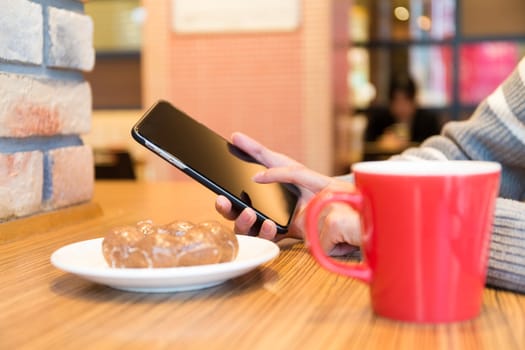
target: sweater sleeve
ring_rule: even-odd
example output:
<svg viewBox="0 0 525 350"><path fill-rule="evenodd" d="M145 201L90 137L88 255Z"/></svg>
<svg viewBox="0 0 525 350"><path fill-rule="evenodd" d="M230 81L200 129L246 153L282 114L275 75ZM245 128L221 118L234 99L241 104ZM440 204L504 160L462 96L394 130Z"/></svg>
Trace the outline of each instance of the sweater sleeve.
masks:
<svg viewBox="0 0 525 350"><path fill-rule="evenodd" d="M490 249L489 260L489 267L486 284L525 293L525 204L516 201L499 198L497 204L493 227L493 231Z"/></svg>
<svg viewBox="0 0 525 350"><path fill-rule="evenodd" d="M391 159L420 160L486 160L499 162L502 166L502 172L499 196L496 206L492 235L487 281L489 285L513 290L525 293L525 202L525 130L525 57L510 76L485 100L480 105L469 120L447 123L443 129L441 135L430 138L417 148L410 149Z"/></svg>

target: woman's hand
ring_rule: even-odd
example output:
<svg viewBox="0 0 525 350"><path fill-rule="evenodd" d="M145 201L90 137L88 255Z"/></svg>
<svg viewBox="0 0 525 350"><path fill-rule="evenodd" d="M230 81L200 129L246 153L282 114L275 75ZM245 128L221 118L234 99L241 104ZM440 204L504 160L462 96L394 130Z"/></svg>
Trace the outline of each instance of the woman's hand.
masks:
<svg viewBox="0 0 525 350"><path fill-rule="evenodd" d="M261 183L267 183L278 182L295 184L300 190L300 196L297 206L295 215L291 223L287 234L277 234L276 224L269 220L265 220L258 232L250 232L256 220L256 213L248 207L238 214L232 208L231 202L225 196L218 196L215 205L217 211L226 218L234 221L234 229L236 233L243 234L253 233L262 238L277 240L288 237L299 238L304 238L304 210L308 202L314 195L323 190L330 191L336 190L353 191L353 185L318 173L308 168L296 161L282 154L270 150L251 138L241 133L235 133L232 137L232 143L249 154L268 168L254 177L254 181ZM327 207L319 219L319 228L321 244L325 251L333 255L342 255L355 248L350 246L359 245L359 222L357 214L348 206L341 204L334 204Z"/></svg>

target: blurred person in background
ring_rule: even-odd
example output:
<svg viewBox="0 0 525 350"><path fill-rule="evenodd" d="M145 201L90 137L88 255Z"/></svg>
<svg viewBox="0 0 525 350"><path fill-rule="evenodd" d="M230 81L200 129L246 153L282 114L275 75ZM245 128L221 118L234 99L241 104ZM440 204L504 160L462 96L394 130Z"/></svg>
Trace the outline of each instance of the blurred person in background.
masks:
<svg viewBox="0 0 525 350"><path fill-rule="evenodd" d="M390 81L388 93L388 107L372 111L368 117L368 123L365 136L365 141L370 142L376 142L381 149L397 151L402 150L413 144L419 144L430 136L439 134L441 127L439 119L436 114L423 110L418 106L417 99L417 88L413 79L407 74L395 74Z"/></svg>

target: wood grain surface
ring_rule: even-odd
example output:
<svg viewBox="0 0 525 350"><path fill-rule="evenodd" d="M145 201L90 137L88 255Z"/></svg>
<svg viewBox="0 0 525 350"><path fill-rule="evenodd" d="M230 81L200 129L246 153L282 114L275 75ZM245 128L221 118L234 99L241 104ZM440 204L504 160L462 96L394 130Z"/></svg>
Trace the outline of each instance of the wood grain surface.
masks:
<svg viewBox="0 0 525 350"><path fill-rule="evenodd" d="M53 251L69 243L102 236L108 228L150 217L160 223L178 219L197 221L222 218L214 211L214 195L193 182L158 183L101 182L96 184L95 202L102 208L103 214L53 229L0 243L0 349L324 349L525 349L525 296L500 290L486 289L482 312L478 318L466 322L438 325L423 325L399 322L378 317L371 311L368 290L365 284L324 271L314 262L302 242L290 240L280 242L281 252L277 259L246 274L218 286L197 291L154 294L124 292L90 282L54 268L48 260Z"/></svg>

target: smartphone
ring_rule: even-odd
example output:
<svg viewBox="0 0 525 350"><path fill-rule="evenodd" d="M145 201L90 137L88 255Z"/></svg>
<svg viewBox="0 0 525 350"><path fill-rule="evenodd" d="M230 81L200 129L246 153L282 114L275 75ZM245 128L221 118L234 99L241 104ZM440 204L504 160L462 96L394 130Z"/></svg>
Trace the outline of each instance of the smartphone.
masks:
<svg viewBox="0 0 525 350"><path fill-rule="evenodd" d="M292 219L299 196L299 191L297 187L291 184L280 183L262 184L257 183L252 180L253 176L266 168L252 157L215 132L166 101L161 100L154 104L133 127L131 133L135 140L189 176L217 194L226 196L231 202L235 210L240 211L247 207L251 208L256 212L257 218L255 229L257 230L265 219L270 219L276 224L278 233L286 233Z"/></svg>

